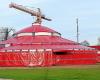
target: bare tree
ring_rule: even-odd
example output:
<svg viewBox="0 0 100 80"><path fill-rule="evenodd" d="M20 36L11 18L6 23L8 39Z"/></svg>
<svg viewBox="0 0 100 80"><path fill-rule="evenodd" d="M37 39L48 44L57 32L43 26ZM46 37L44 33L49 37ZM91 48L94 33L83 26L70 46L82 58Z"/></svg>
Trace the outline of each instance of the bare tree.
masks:
<svg viewBox="0 0 100 80"><path fill-rule="evenodd" d="M0 27L0 41L3 41L9 39L12 35L13 33L14 35L15 29L6 27L2 27L1 29Z"/></svg>
<svg viewBox="0 0 100 80"><path fill-rule="evenodd" d="M100 38L99 36L97 45L100 45Z"/></svg>

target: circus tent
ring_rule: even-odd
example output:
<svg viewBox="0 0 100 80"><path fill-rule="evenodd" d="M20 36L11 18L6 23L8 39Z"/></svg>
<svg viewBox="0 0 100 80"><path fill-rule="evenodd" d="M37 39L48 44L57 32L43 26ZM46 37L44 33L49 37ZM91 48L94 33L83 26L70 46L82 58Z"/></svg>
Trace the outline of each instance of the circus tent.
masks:
<svg viewBox="0 0 100 80"><path fill-rule="evenodd" d="M19 31L14 34L14 37L11 38L5 41L1 42L0 43L1 44L6 46L0 50L0 66L45 66L60 65L64 65L81 64L95 64L96 62L96 55L97 57L96 50L94 48L90 48L90 47L83 46L73 41L63 38L60 33L49 28L36 23L37 24L33 24L33 25Z"/></svg>

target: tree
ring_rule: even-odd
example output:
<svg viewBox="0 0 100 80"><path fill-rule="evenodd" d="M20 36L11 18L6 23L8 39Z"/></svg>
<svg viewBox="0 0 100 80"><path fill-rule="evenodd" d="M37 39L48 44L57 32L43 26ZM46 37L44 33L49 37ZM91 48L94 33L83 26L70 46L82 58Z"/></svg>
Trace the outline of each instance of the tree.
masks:
<svg viewBox="0 0 100 80"><path fill-rule="evenodd" d="M99 36L97 45L100 45L100 38Z"/></svg>
<svg viewBox="0 0 100 80"><path fill-rule="evenodd" d="M0 41L3 41L9 39L12 35L13 33L14 35L15 29L6 27L2 27L1 29L0 27Z"/></svg>
<svg viewBox="0 0 100 80"><path fill-rule="evenodd" d="M85 40L86 41L81 42L80 44L84 46L90 46L90 43L89 42Z"/></svg>

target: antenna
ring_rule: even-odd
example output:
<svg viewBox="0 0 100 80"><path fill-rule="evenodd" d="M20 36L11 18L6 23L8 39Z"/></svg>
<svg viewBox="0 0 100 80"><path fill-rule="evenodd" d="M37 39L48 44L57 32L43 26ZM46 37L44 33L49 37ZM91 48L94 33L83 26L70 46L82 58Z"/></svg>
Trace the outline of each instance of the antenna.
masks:
<svg viewBox="0 0 100 80"><path fill-rule="evenodd" d="M79 27L78 18L76 18L77 30L77 43L79 43Z"/></svg>
<svg viewBox="0 0 100 80"><path fill-rule="evenodd" d="M10 9L11 8L14 8L22 11L30 14L31 15L36 17L36 19L35 23L37 23L41 24L42 20L43 19L49 21L50 21L52 20L46 17L46 16L42 14L40 8L36 8L38 9L38 12L35 11L24 6L16 4L17 3L13 3L9 4Z"/></svg>

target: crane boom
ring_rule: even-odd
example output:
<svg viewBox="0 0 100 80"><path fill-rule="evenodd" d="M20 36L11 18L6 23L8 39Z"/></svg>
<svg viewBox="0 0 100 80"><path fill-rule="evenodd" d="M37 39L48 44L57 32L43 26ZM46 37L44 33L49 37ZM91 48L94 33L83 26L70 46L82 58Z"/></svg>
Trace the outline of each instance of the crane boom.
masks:
<svg viewBox="0 0 100 80"><path fill-rule="evenodd" d="M45 17L45 15L41 14L40 13L26 7L21 5L19 5L15 3L13 3L9 4L10 9L11 8L14 8L22 11L30 14L33 16L41 17L41 18L46 20L51 21L51 19Z"/></svg>

